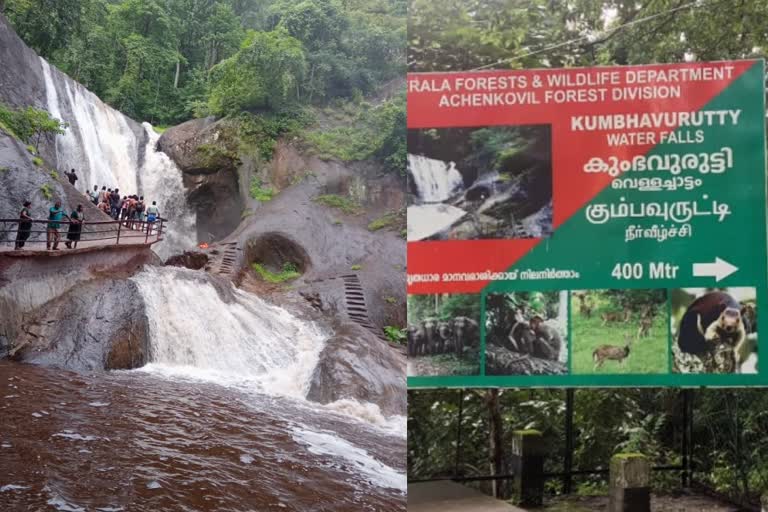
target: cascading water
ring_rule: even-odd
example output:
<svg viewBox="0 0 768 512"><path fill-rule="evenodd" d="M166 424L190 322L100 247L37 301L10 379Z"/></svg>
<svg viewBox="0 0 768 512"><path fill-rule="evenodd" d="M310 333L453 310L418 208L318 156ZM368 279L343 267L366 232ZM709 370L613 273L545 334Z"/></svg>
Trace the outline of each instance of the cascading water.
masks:
<svg viewBox="0 0 768 512"><path fill-rule="evenodd" d="M453 162L448 163L418 155L408 154L408 161L409 171L414 180L420 199L425 202L432 203L445 201L455 193L463 188L463 179Z"/></svg>
<svg viewBox="0 0 768 512"><path fill-rule="evenodd" d="M120 189L121 195L136 194L144 197L149 204L156 200L162 217L169 220L163 242L154 249L164 259L196 244L195 214L187 207L181 171L169 157L156 149L159 136L148 122L142 127L101 101L97 96L40 58L46 89L47 107L52 116L65 121L70 125L63 135L57 136L55 145L57 165L60 171L77 169L80 179L76 186L82 191L91 190L94 186Z"/></svg>
<svg viewBox="0 0 768 512"><path fill-rule="evenodd" d="M151 361L162 371L175 371L224 384L240 384L268 394L304 397L324 343L323 335L310 324L301 321L284 310L237 289L217 290L206 275L185 269L169 267L147 269L133 278L139 287L148 311L151 341ZM226 294L227 303L219 294Z"/></svg>
<svg viewBox="0 0 768 512"><path fill-rule="evenodd" d="M94 186L116 188L126 193L135 193L138 189L137 170L139 166L138 159L140 142L126 117L102 102L98 97L83 86L49 65L44 59L40 58L46 87L47 107L52 116L68 123L69 127L64 134L56 137L56 157L59 170L77 169L80 179L77 185L81 190L89 190Z"/></svg>
<svg viewBox="0 0 768 512"><path fill-rule="evenodd" d="M454 206L441 203L463 189L463 179L453 162L447 163L419 155L408 154L409 173L413 178L421 204L410 205L407 209L407 241L414 241L422 240L447 229L454 223L466 215L465 211Z"/></svg>
<svg viewBox="0 0 768 512"><path fill-rule="evenodd" d="M319 414L326 417L343 414L347 421L350 416L390 435L405 438L405 417L385 418L374 404L362 404L352 400L342 400L325 406L304 400L324 345L324 336L314 325L298 319L285 310L235 288L218 289L206 274L175 267L147 268L132 278L138 285L148 311L150 335L150 363L141 370L171 378L186 378L208 381L262 395L292 399L292 407L306 410L308 419ZM291 424L291 434L296 442L306 445L311 453L338 457L382 487L406 492L406 476L381 462L343 437L293 417Z"/></svg>
<svg viewBox="0 0 768 512"><path fill-rule="evenodd" d="M160 136L149 123L143 123L147 138L143 163L140 172L140 195L144 196L148 206L156 200L161 217L171 220L163 240L154 250L164 259L181 250L193 247L196 243L195 213L187 206L181 171L167 155L157 149L157 142Z"/></svg>

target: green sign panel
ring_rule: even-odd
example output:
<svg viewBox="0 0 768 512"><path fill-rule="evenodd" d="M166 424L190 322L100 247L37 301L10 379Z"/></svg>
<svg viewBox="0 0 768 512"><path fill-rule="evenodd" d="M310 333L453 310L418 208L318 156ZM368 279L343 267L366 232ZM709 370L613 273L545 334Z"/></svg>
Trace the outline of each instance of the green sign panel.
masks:
<svg viewBox="0 0 768 512"><path fill-rule="evenodd" d="M408 140L410 192L408 210L408 384L410 388L454 386L535 387L624 386L747 386L768 384L768 370L759 358L759 312L767 300L764 61L732 61L666 65L408 75Z"/></svg>

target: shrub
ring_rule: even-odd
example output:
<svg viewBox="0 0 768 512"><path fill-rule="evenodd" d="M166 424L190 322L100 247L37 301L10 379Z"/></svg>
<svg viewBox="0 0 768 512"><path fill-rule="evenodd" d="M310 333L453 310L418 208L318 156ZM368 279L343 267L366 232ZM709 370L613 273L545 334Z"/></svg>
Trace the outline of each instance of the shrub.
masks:
<svg viewBox="0 0 768 512"><path fill-rule="evenodd" d="M257 200L261 202L266 202L271 200L276 195L276 191L270 187L265 187L262 183L261 179L257 177L253 177L251 181L250 190L250 194L252 198Z"/></svg>
<svg viewBox="0 0 768 512"><path fill-rule="evenodd" d="M40 142L44 139L51 140L55 135L64 134L68 124L50 116L48 112L31 106L14 110L0 103L0 126L18 139L28 143L27 149L33 154L37 154Z"/></svg>
<svg viewBox="0 0 768 512"><path fill-rule="evenodd" d="M280 272L276 273L272 272L263 265L259 263L253 263L252 267L261 278L266 281L275 284L281 283L295 279L301 276L301 274L295 264L291 262L284 263Z"/></svg>
<svg viewBox="0 0 768 512"><path fill-rule="evenodd" d="M392 326L385 326L383 329L386 337L392 342L401 344L405 344L407 340L405 330L398 327Z"/></svg>
<svg viewBox="0 0 768 512"><path fill-rule="evenodd" d="M43 164L44 163L42 158L38 157L34 157L32 160L33 164L38 167L41 167Z"/></svg>
<svg viewBox="0 0 768 512"><path fill-rule="evenodd" d="M326 206L338 209L347 214L356 215L361 213L361 206L350 198L334 194L328 194L324 195L321 195L314 198L315 201Z"/></svg>
<svg viewBox="0 0 768 512"><path fill-rule="evenodd" d="M51 200L53 197L53 192L49 183L41 185L40 190L43 196L46 200Z"/></svg>
<svg viewBox="0 0 768 512"><path fill-rule="evenodd" d="M358 264L355 264L350 267L352 271L357 271L362 269L362 266Z"/></svg>

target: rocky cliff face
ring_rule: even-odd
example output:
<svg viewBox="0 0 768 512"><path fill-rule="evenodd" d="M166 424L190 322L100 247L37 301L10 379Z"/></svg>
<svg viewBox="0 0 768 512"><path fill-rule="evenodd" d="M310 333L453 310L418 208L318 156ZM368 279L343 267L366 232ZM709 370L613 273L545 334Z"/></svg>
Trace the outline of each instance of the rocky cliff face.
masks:
<svg viewBox="0 0 768 512"><path fill-rule="evenodd" d="M307 398L324 404L344 399L353 399L358 401L376 403L386 415L405 415L407 407L405 366L405 356L394 352L365 329L352 322L345 322L336 327L333 334L327 341L313 376Z"/></svg>
<svg viewBox="0 0 768 512"><path fill-rule="evenodd" d="M243 176L241 169L242 163L237 154L237 150L224 122L209 118L192 120L167 130L158 141L158 148L170 156L183 173L188 202L197 213L198 240L219 240L231 233L239 223L247 202L248 175Z"/></svg>

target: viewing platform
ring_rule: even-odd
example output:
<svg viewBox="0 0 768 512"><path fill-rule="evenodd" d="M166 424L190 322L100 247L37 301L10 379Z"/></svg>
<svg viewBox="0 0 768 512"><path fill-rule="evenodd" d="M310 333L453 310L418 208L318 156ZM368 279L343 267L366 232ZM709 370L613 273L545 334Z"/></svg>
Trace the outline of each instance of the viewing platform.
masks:
<svg viewBox="0 0 768 512"><path fill-rule="evenodd" d="M167 220L160 218L153 223L142 221L106 221L84 222L76 248L67 248L69 221L60 221L58 250L46 249L48 220L31 220L32 228L23 248L15 250L15 242L18 231L19 219L0 219L0 255L11 257L58 257L66 255L86 253L115 247L149 247L163 240L163 235Z"/></svg>

